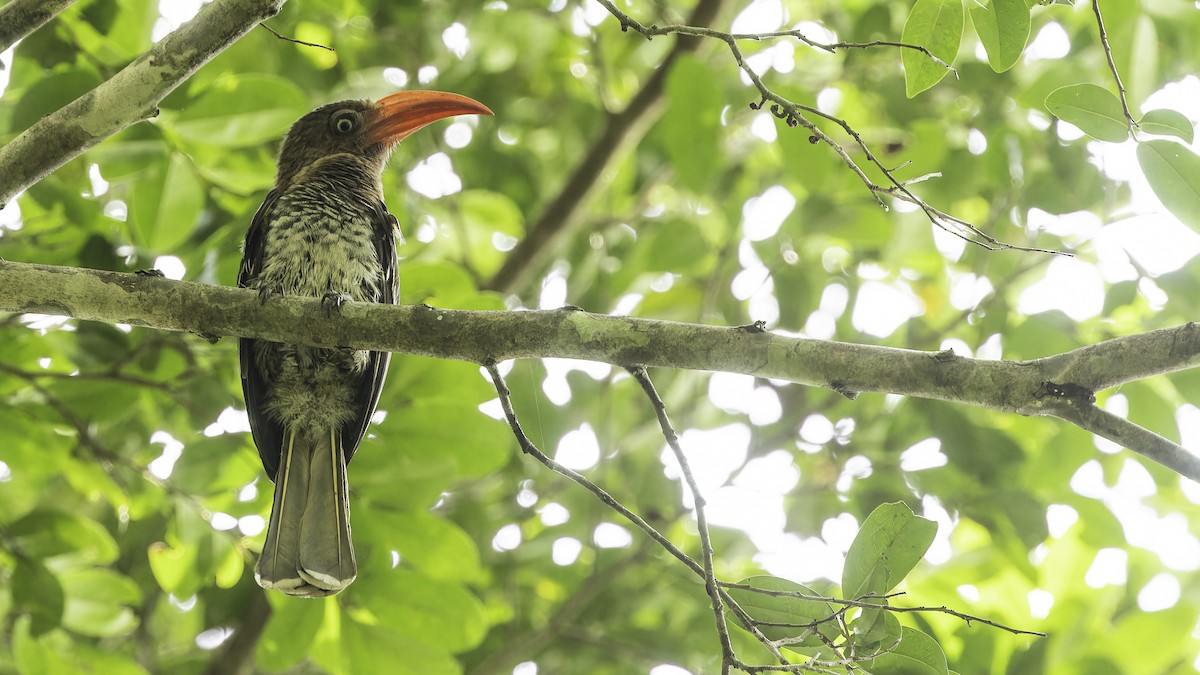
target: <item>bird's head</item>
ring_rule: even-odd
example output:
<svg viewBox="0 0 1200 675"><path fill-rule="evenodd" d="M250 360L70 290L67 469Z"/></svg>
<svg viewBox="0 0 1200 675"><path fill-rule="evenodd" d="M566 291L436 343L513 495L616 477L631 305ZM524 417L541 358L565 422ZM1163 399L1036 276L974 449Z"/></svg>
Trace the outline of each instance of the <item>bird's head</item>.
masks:
<svg viewBox="0 0 1200 675"><path fill-rule="evenodd" d="M303 116L290 129L280 150L276 187L287 186L327 160L336 159L339 165L358 167L376 178L381 174L391 150L400 140L434 121L453 116L469 114L493 114L486 106L470 98L452 93L419 90L398 92L376 101L348 100L324 105Z"/></svg>

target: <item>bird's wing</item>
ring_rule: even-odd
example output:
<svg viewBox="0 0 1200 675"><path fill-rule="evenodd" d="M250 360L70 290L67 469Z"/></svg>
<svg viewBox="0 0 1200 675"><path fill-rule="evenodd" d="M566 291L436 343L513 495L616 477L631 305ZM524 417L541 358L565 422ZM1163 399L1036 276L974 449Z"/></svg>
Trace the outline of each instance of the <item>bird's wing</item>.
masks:
<svg viewBox="0 0 1200 675"><path fill-rule="evenodd" d="M266 472L273 480L279 464L283 432L282 425L266 413L267 386L262 373L255 362L255 347L260 341L243 337L239 342L239 356L242 386L252 434ZM238 287L246 287L259 275L263 262L268 216L279 195L274 189L267 196L252 220L245 242L243 256L238 277Z"/></svg>
<svg viewBox="0 0 1200 675"><path fill-rule="evenodd" d="M342 429L342 446L348 464L366 433L376 408L385 380L391 353L372 351L355 397L355 416ZM394 232L398 232L398 222L382 202L377 202L373 211L373 239L381 270L379 282L379 302L385 304L397 304L399 293L398 264Z"/></svg>

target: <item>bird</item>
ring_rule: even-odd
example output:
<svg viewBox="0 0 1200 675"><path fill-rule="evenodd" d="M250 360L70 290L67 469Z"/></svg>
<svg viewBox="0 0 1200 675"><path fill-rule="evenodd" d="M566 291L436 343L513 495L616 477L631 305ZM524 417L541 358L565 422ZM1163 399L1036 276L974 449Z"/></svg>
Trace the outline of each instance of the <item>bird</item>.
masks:
<svg viewBox="0 0 1200 675"><path fill-rule="evenodd" d="M475 99L446 92L408 90L371 100L347 100L324 105L301 117L287 133L279 151L275 181L248 228L238 278L239 287L255 289L264 304L274 295L320 297L327 313L334 316L347 301L397 304L399 291L396 243L398 223L383 201L382 174L395 144L422 127L450 116L493 113ZM238 340L241 380L252 436L267 476L276 484L265 541L254 575L260 586L294 596L321 597L340 592L357 578L357 565L351 538L347 470L374 414L388 369L390 353L344 348L322 348L244 338Z"/></svg>

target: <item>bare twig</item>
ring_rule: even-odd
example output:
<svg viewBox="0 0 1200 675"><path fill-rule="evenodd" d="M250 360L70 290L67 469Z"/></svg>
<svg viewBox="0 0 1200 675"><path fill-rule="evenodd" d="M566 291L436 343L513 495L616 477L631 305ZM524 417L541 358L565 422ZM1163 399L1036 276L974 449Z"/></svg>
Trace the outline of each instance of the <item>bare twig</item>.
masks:
<svg viewBox="0 0 1200 675"><path fill-rule="evenodd" d="M517 418L511 403L511 393L494 361L483 365L488 372L495 387L508 423L522 451L531 456L555 472L568 478L591 492L602 502L627 519L672 555L695 573L703 577L705 573L703 566L685 553L641 517L623 505L606 491L577 472L564 466L543 453L525 434Z"/></svg>
<svg viewBox="0 0 1200 675"><path fill-rule="evenodd" d="M1132 115L1127 100L1127 93L1116 66L1103 20L1098 0L1092 0L1092 8L1095 16L1101 43L1110 70L1114 78L1118 91L1124 115L1133 128L1139 128L1138 124Z"/></svg>
<svg viewBox="0 0 1200 675"><path fill-rule="evenodd" d="M332 47L325 45L303 41L298 39L283 35L272 28L264 22L258 24L277 38L289 42L305 46L313 47L335 52L336 50Z"/></svg>
<svg viewBox="0 0 1200 675"><path fill-rule="evenodd" d="M961 619L969 624L979 622L1015 634L1048 637L1045 633L1010 627L981 617L956 611L944 606L936 607L898 607L878 602L906 594L902 592L879 595L867 595L854 599L846 599L814 595L796 591L767 589L742 583L719 582L723 588L742 590L774 597L790 597L817 602L823 602L851 607L878 609L899 613L913 613L930 612L947 614ZM755 622L761 625L766 625L790 627L806 627L811 624L793 624L769 622ZM822 620L812 623L820 623Z"/></svg>
<svg viewBox="0 0 1200 675"><path fill-rule="evenodd" d="M638 515L626 507L604 490L580 474L562 465L539 450L525 434L517 418L511 402L511 393L494 361L485 361L483 364L494 384L506 419L521 449L555 472L566 477L586 489L608 506L631 522L678 560L703 579L707 579L705 567L690 557ZM727 604L745 628L753 634L783 664L790 664L772 643L754 624L752 618L746 614L719 584L714 584L722 602ZM733 667L746 670L749 666L734 657L730 659Z"/></svg>
<svg viewBox="0 0 1200 675"><path fill-rule="evenodd" d="M882 208L887 209L887 205L878 195L883 194L902 199L919 207L934 225L960 238L989 250L1009 250L1044 253L1060 253L1051 250L1006 243L980 230L973 225L933 207L908 189L907 182L897 179L894 169L883 164L856 130L846 121L812 107L794 102L774 92L748 64L738 45L738 41L784 37L795 37L815 47L831 51L837 48L887 46L916 49L934 58L928 51L915 45L888 41L824 44L809 40L796 31L775 32L756 35L737 34L701 27L678 24L646 26L620 10L609 0L597 0L620 22L623 32L632 29L648 39L661 35L676 34L715 39L726 43L736 63L760 94L760 102L749 104L752 109L762 109L771 101L770 112L790 126L803 126L814 140L829 146L870 191ZM886 177L891 186L883 187L874 184L864 171L843 147L806 117L805 113L819 117L839 126L863 153L867 161ZM949 66L935 58L941 65Z"/></svg>
<svg viewBox="0 0 1200 675"><path fill-rule="evenodd" d="M0 362L0 371L26 379L32 382L38 379L46 379L107 381L120 382L168 392L172 391L172 387L166 383L146 378L126 374L115 368L101 372L83 372L67 373L52 371L28 371Z"/></svg>
<svg viewBox="0 0 1200 675"><path fill-rule="evenodd" d="M680 445L678 436L667 415L665 405L655 388L644 367L636 366L626 368L643 389L654 409L663 434L681 468L682 475L693 497L698 531L701 544L705 583L710 599L722 652L722 675L727 675L735 656L725 619L725 613L713 567L713 549L705 511L706 502L693 475L688 461Z"/></svg>

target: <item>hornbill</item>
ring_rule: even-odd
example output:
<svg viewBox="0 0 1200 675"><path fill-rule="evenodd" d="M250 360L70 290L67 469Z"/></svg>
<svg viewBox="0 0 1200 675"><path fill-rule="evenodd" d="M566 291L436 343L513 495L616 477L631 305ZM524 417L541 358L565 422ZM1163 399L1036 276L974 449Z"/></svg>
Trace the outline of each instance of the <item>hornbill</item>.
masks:
<svg viewBox="0 0 1200 675"><path fill-rule="evenodd" d="M384 205L381 177L392 148L403 138L438 119L465 114L493 114L487 107L467 97L442 92L408 91L392 94L376 102L353 100L324 105L303 116L291 127L280 149L275 184L249 225L238 280L239 286L257 289L263 303L273 294L322 297L326 311L335 312L346 300L395 304L398 296L397 257L394 238L398 223ZM336 593L354 581L357 570L350 529L346 468L363 438L378 401L391 354L346 348L330 349L241 338L239 348L242 385L253 438L267 474L276 484L265 544L254 574L260 586L297 596L318 597Z"/></svg>

